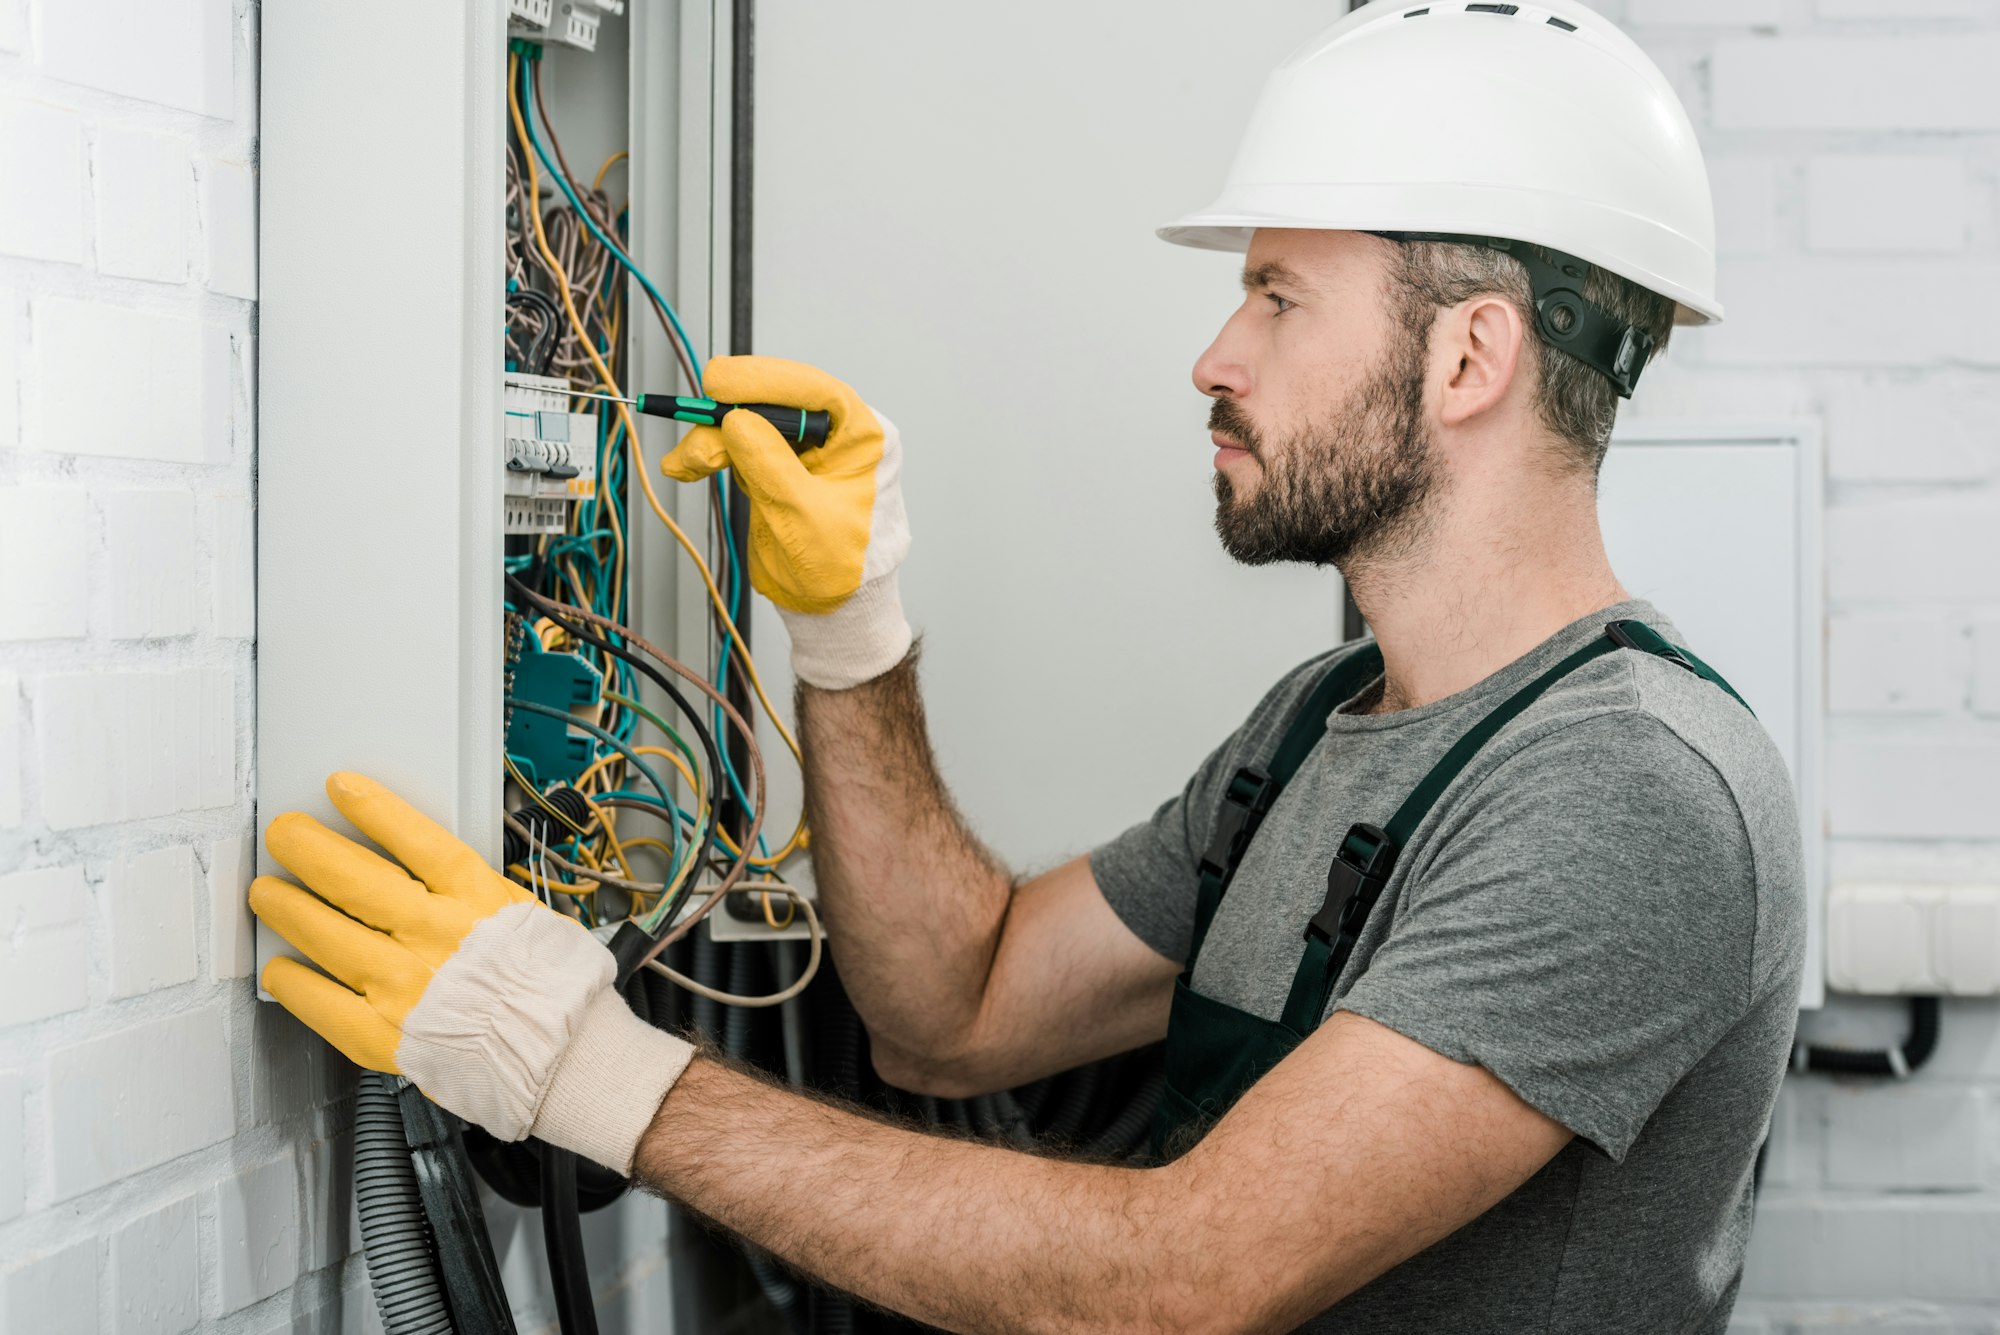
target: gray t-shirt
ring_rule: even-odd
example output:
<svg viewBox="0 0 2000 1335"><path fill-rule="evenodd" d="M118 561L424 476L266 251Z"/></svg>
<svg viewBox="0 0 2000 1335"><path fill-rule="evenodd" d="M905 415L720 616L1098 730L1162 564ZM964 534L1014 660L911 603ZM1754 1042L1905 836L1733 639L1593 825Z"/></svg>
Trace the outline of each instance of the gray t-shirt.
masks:
<svg viewBox="0 0 2000 1335"><path fill-rule="evenodd" d="M1303 1328L1308 1332L1723 1332L1734 1301L1752 1214L1752 1170L1792 1043L1803 957L1804 901L1799 827L1787 771L1762 726L1724 691L1664 659L1626 650L1586 663L1505 727L1453 783L1412 838L1336 986L1331 1008L1359 1012L1454 1060L1481 1065L1577 1136L1547 1166L1488 1213L1369 1284ZM1634 601L1592 614L1474 687L1423 707L1379 715L1339 711L1252 841L1208 934L1191 983L1198 992L1269 1020L1278 1018L1301 952L1303 924L1322 902L1328 864L1351 823L1384 824L1449 746L1494 707L1619 618L1640 618L1675 643L1685 643L1649 604ZM1093 852L1090 865L1110 904L1148 945L1175 961L1188 954L1201 853L1229 778L1244 764L1267 764L1296 707L1349 645L1293 671L1156 815Z"/></svg>

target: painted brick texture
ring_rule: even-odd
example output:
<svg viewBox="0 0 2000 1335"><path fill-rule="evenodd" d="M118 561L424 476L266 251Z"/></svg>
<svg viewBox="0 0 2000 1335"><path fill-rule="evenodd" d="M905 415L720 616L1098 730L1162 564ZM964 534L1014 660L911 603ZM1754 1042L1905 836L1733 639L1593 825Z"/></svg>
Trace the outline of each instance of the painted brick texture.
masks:
<svg viewBox="0 0 2000 1335"><path fill-rule="evenodd" d="M0 788L0 1335L374 1335L381 1330L353 1222L351 1067L277 1007L256 1003L246 887L254 869L255 343L257 277L256 0L0 0L0 440ZM666 1303L666 1210L638 1196L589 1220L605 1330L656 1329ZM524 1335L555 1331L536 1215L488 1205Z"/></svg>
<svg viewBox="0 0 2000 1335"><path fill-rule="evenodd" d="M0 0L0 399L0 568L38 573L0 582L0 1332L376 1330L348 1213L343 1064L252 997L240 891L251 859L255 237L255 6L252 0ZM2000 8L1985 0L1606 0L1682 88L1714 169L1728 324L1683 334L1630 411L1681 416L1813 415L1824 421L1828 451L1829 827L1836 878L2000 879L2000 328L1985 316L2000 294ZM1737 1330L1772 1335L1838 1330L1933 1332L2000 1329L2000 1017L1993 1002L1952 1001L1938 1057L1910 1084L1879 1088L1794 1079L1780 1104ZM1838 998L1803 1022L1808 1039L1880 1047L1902 1024L1894 1002ZM631 1293L661 1283L657 1208L622 1207ZM508 1276L529 1292L537 1269L532 1222L505 1216Z"/></svg>
<svg viewBox="0 0 2000 1335"><path fill-rule="evenodd" d="M190 1331L314 1331L365 1330L371 1301L349 1221L347 1065L254 1000L243 897L252 850L253 587L256 7L254 0L0 0L0 360L0 712L0 1332L11 1335L177 1335Z"/></svg>
<svg viewBox="0 0 2000 1335"><path fill-rule="evenodd" d="M2000 873L2000 355L1984 310L2000 292L2000 227L1993 184L2000 171L2000 85L1987 72L2000 49L2000 8L1984 0L1788 0L1739 6L1629 2L1627 28L1677 79L1713 168L1726 325L1683 334L1629 411L1680 417L1812 416L1822 422L1827 451L1827 822L1833 878L1989 882ZM1733 1333L1783 1335L1840 1330L1949 1332L2000 1329L2000 1013L1991 1001L1947 1002L1940 1053L1912 1082L1882 1086L1793 1076L1775 1115L1751 1254ZM1899 1037L1906 1020L1900 1001L1838 997L1801 1021L1807 1040L1877 1048Z"/></svg>

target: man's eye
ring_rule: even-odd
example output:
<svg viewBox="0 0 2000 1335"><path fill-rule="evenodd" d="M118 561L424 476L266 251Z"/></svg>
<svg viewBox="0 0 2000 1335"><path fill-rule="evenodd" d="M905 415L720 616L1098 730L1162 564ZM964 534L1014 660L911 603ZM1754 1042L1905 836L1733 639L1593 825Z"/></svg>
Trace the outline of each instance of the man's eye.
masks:
<svg viewBox="0 0 2000 1335"><path fill-rule="evenodd" d="M1281 315L1297 304L1275 293L1266 293L1267 299L1273 303L1277 309L1275 313Z"/></svg>

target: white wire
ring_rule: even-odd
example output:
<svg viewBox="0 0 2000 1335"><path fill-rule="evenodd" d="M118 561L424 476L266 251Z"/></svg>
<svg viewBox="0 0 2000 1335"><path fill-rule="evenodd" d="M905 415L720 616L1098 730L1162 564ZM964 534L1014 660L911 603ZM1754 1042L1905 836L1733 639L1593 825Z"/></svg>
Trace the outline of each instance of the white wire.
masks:
<svg viewBox="0 0 2000 1335"><path fill-rule="evenodd" d="M727 893L764 893L779 892L788 896L805 915L810 944L807 962L798 979L780 991L758 997L746 997L712 988L682 974L657 960L647 960L646 968L665 977L677 985L697 995L723 1004L744 1008L762 1008L778 1005L801 994L814 978L820 966L823 947L823 931L812 901L782 881L744 882L731 888Z"/></svg>

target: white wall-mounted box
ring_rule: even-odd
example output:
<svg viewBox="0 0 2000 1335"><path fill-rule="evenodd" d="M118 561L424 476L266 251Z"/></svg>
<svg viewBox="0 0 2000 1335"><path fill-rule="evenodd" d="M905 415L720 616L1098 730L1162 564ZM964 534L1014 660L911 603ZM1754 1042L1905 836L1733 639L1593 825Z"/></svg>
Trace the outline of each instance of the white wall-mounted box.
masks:
<svg viewBox="0 0 2000 1335"><path fill-rule="evenodd" d="M1836 884L1829 897L1827 983L1837 990L1866 994L1975 996L2000 994L2000 885L1858 882Z"/></svg>

